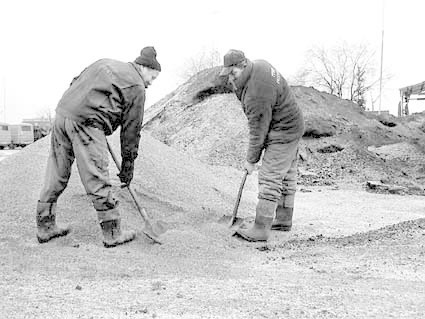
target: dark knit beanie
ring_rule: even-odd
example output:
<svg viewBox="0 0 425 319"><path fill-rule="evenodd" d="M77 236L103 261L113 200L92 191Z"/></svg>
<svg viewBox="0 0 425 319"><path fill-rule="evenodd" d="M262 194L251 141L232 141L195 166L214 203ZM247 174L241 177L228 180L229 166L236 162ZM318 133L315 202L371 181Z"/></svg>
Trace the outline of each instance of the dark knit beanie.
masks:
<svg viewBox="0 0 425 319"><path fill-rule="evenodd" d="M148 67L155 70L161 71L161 67L159 63L156 58L157 54L155 48L150 46L142 49L139 57L136 58L135 63Z"/></svg>

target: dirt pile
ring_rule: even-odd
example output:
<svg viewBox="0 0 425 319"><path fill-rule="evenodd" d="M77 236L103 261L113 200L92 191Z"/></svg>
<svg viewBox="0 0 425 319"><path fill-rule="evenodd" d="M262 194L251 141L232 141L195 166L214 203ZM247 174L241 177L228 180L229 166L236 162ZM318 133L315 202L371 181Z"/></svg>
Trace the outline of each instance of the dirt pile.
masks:
<svg viewBox="0 0 425 319"><path fill-rule="evenodd" d="M353 102L307 87L295 86L293 90L299 104L302 108L305 116L306 130L301 144L300 161L300 183L304 185L332 185L339 182L359 183L363 184L370 179L405 186L410 193L422 194L425 186L425 128L425 114L416 114L401 119L387 114L375 115L364 111ZM208 164L234 167L240 169L245 156L248 132L245 116L237 99L228 86L219 83L216 78L220 68L213 68L201 72L147 110L145 118L144 130L159 140Z"/></svg>

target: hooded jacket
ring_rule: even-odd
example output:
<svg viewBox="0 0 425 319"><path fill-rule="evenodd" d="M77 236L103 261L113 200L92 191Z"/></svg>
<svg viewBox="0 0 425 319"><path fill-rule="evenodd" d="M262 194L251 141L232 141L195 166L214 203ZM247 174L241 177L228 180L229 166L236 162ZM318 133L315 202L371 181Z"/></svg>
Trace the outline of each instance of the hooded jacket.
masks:
<svg viewBox="0 0 425 319"><path fill-rule="evenodd" d="M268 145L276 143L288 143L300 138L304 132L304 120L302 111L298 105L292 92L286 81L276 69L270 64L263 60L249 61L240 78L236 82L237 89L235 93L242 104L243 110L248 119L249 133L249 145L247 153L247 161L250 163L256 163L260 160L262 151Z"/></svg>
<svg viewBox="0 0 425 319"><path fill-rule="evenodd" d="M121 125L120 135L121 145L122 167L132 169L134 160L137 156L143 119L145 98L145 85L137 66L133 63L127 63L109 59L102 59L95 62L84 70L81 74L73 79L70 86L59 102L55 112L84 125L95 127L104 131L106 135L110 135Z"/></svg>

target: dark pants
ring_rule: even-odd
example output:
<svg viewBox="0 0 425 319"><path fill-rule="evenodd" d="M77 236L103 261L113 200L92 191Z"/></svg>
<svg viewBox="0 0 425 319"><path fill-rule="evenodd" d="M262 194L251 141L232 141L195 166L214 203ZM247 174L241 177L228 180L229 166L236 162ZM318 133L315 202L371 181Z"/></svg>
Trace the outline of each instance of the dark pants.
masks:
<svg viewBox="0 0 425 319"><path fill-rule="evenodd" d="M283 202L283 207L294 207L294 201L297 183L297 159L299 139L292 142L284 144L274 144L268 145L264 152L261 166L259 170L258 180L259 184L259 191L258 198L276 202Z"/></svg>
<svg viewBox="0 0 425 319"><path fill-rule="evenodd" d="M119 218L119 212L117 208L118 201L113 197L108 168L109 157L105 133L101 130L96 128L84 126L76 122L57 114L55 120L51 137L51 145L43 188L40 195L40 202L49 203L54 203L65 189L68 183L71 173L71 168L75 158L82 183L88 195L91 196L94 207L98 213L98 217L100 221L106 221Z"/></svg>

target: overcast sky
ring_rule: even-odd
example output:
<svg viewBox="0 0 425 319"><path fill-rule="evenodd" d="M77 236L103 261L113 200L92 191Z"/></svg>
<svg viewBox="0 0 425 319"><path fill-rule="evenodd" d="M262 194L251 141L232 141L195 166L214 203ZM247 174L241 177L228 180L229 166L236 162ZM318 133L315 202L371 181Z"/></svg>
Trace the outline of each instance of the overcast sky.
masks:
<svg viewBox="0 0 425 319"><path fill-rule="evenodd" d="M150 105L176 88L182 82L178 75L186 60L203 50L216 49L222 54L232 48L243 50L249 59L265 59L275 65L284 77L291 78L303 65L306 51L314 45L330 47L343 40L350 44L367 44L380 55L383 8L384 6L384 69L393 76L383 89L382 109L396 114L399 97L398 88L425 81L425 50L423 37L425 4L424 0L354 0L350 0L246 1L215 0L205 1L81 0L66 1L58 0L2 0L0 4L0 121L15 123L25 118L37 116L49 109L54 111L58 101L74 76L78 75L85 67L100 58L110 58L126 61L133 61L144 46L155 46L163 70L158 78L148 90L146 106ZM425 111L425 101L411 106L411 111Z"/></svg>

